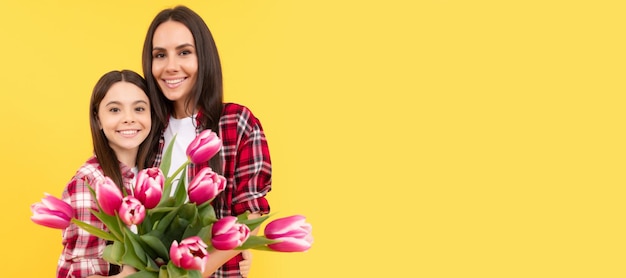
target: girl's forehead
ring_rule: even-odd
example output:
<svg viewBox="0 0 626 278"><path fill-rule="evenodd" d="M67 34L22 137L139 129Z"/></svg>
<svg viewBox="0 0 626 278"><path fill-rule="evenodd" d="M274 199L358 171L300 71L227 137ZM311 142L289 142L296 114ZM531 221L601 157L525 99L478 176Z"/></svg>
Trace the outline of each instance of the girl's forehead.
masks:
<svg viewBox="0 0 626 278"><path fill-rule="evenodd" d="M140 88L132 83L126 82L118 82L113 84L104 97L102 103L100 104L104 104L112 102L123 103L127 103L144 102L149 103L149 99L145 92Z"/></svg>

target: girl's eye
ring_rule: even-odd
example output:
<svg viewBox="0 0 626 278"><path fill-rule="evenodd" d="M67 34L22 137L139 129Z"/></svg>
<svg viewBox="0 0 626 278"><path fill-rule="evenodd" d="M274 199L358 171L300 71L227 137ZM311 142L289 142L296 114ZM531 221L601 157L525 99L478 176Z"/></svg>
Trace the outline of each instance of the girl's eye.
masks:
<svg viewBox="0 0 626 278"><path fill-rule="evenodd" d="M140 112L142 112L146 110L146 108L144 107L137 107L136 106L135 111Z"/></svg>
<svg viewBox="0 0 626 278"><path fill-rule="evenodd" d="M118 112L121 110L118 108L114 107L109 109L110 112L115 112L113 113Z"/></svg>

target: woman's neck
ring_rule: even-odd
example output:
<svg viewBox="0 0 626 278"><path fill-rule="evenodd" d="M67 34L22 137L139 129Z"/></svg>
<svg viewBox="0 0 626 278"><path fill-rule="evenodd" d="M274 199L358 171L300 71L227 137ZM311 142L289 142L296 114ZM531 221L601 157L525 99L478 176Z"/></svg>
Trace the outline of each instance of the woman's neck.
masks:
<svg viewBox="0 0 626 278"><path fill-rule="evenodd" d="M185 105L184 101L179 101L174 103L174 110L172 114L172 117L176 119L180 119L192 116L196 110L197 109L192 109L192 107L185 106Z"/></svg>

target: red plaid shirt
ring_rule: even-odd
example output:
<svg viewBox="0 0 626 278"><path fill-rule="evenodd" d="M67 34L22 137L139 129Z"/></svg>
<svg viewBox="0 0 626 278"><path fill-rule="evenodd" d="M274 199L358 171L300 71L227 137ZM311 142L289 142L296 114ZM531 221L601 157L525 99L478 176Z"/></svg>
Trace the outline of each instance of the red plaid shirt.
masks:
<svg viewBox="0 0 626 278"><path fill-rule="evenodd" d="M223 146L221 154L223 161L223 174L227 181L227 185L224 191L216 197L212 203L215 209L218 218L226 216L236 216L245 212L267 214L271 211L265 196L271 189L271 163L268 145L260 122L247 107L236 104L230 103L225 105L219 124L219 136L222 140ZM241 277L239 270L239 263L242 259L241 253L227 262L211 276L212 278ZM188 178L190 182L198 171L207 166L209 162L197 165L192 164L188 168ZM164 146L164 136L161 134L160 145L160 150L155 163L156 168L160 165ZM195 131L199 134L203 130L199 128ZM197 122L196 126L201 126Z"/></svg>
<svg viewBox="0 0 626 278"><path fill-rule="evenodd" d="M103 251L106 245L106 241L90 234L72 223L63 232L63 251L58 261L57 274L58 278L73 277L81 278L96 274L101 275L108 276L110 264L102 258ZM97 158L93 156L79 169L75 175L67 185L62 195L62 199L67 202L73 207L74 213L74 217L86 223L90 224L103 230L106 230L104 224L91 213L92 209L97 210L97 205L88 188L87 184L93 187L96 181L104 178L102 170ZM131 168L120 163L124 185L129 191L134 175Z"/></svg>

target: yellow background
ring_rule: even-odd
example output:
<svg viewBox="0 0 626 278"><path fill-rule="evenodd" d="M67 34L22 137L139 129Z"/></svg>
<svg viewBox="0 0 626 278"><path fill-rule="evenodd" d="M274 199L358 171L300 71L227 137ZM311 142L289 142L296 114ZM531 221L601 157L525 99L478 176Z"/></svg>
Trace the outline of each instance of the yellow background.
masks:
<svg viewBox="0 0 626 278"><path fill-rule="evenodd" d="M386 1L328 0L306 1L147 1L112 0L106 1L2 1L0 5L0 117L2 133L0 137L1 256L2 277L53 277L61 245L61 232L32 224L29 207L47 192L59 197L67 181L91 153L87 108L90 92L98 78L108 70L128 68L141 72L141 48L149 22L158 11L178 3L186 4L203 16L215 36L223 62L226 100L246 104L262 121L269 141L274 167L274 190L268 195L276 218L301 213L314 225L315 244L309 252L293 254L254 252L252 277L626 277L625 182L626 151L625 146L626 7L623 1L462 1L458 0Z"/></svg>

